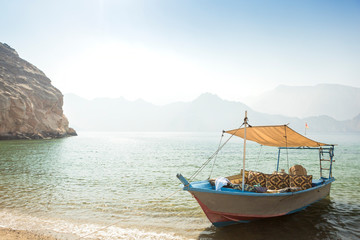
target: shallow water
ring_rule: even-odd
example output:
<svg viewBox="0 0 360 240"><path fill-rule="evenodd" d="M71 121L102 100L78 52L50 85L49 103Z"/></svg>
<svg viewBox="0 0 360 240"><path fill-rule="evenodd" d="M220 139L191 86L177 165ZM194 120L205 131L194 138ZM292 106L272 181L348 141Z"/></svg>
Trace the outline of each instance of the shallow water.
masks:
<svg viewBox="0 0 360 240"><path fill-rule="evenodd" d="M214 133L80 133L81 136L55 140L25 141L0 141L0 226L49 234L65 239L75 239L79 237L101 239L236 239L240 238L249 239L280 238L305 239L360 239L360 210L359 177L360 135L318 135L313 138L326 142L336 143L333 176L337 179L332 185L330 196L295 214L221 228L216 228L211 225L196 202L188 192L180 191L181 185L175 174L180 172L186 177L191 176L217 148L221 135ZM242 140L233 138L217 156L212 177L227 176L239 172L242 165ZM247 169L257 170L270 173L276 169L277 149L257 145L249 143L247 149ZM310 150L283 152L279 169L285 169L300 162L315 178L319 178L319 167L318 152ZM198 176L197 181L208 178L213 164L209 164Z"/></svg>

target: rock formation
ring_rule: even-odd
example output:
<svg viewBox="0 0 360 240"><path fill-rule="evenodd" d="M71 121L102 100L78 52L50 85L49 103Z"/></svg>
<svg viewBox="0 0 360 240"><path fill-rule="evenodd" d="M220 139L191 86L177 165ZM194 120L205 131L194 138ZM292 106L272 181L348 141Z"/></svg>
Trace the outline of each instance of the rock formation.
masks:
<svg viewBox="0 0 360 240"><path fill-rule="evenodd" d="M63 96L61 92L51 84L50 79L46 77L44 73L28 62L20 58L16 51L6 44L0 43L0 139L32 139L57 138L76 135L75 129L69 128L69 123L62 110L63 102Z"/></svg>

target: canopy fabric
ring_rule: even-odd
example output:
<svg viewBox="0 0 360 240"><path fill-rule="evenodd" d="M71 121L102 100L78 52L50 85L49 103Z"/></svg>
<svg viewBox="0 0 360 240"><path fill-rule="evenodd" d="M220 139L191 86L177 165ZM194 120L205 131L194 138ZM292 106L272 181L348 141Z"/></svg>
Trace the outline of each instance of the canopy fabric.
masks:
<svg viewBox="0 0 360 240"><path fill-rule="evenodd" d="M317 142L306 137L298 133L290 128L286 125L278 125L274 126L256 126L250 127L250 126L246 128L246 140L250 140L258 143L265 146L286 147L317 147L329 145L324 143ZM229 134L235 135L239 137L244 138L244 128L237 129L231 130L225 132Z"/></svg>

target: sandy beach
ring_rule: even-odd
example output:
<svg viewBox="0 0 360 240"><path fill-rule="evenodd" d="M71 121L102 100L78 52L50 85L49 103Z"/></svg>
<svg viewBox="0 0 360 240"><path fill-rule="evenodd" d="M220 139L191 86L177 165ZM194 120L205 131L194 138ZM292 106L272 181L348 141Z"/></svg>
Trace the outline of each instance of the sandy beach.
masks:
<svg viewBox="0 0 360 240"><path fill-rule="evenodd" d="M41 235L27 231L19 230L14 230L6 228L0 228L0 239L5 240L56 240L56 238L48 236L42 235Z"/></svg>

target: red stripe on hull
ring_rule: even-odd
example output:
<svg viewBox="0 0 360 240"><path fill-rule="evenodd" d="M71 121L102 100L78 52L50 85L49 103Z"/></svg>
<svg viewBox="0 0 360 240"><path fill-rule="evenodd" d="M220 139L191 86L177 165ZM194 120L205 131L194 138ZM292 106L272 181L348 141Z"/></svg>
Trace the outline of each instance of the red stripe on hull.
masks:
<svg viewBox="0 0 360 240"><path fill-rule="evenodd" d="M286 215L288 213L283 213L275 215L242 215L230 213L218 212L210 210L210 209L197 198L194 196L197 201L212 224L216 225L218 223L222 223L229 222L230 225L232 221L233 222L238 222L245 221L243 222L250 221L260 219L275 217ZM228 224L223 224L226 225Z"/></svg>

